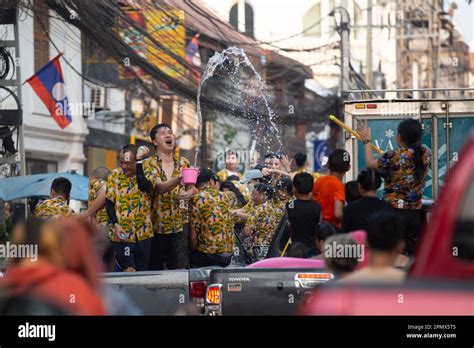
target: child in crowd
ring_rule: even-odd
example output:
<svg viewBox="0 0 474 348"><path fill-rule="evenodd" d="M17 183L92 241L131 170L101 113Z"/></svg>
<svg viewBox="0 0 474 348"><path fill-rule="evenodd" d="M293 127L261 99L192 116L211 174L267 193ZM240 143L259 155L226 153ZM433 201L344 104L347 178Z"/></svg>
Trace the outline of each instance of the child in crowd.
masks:
<svg viewBox="0 0 474 348"><path fill-rule="evenodd" d="M323 222L318 224L315 228L315 235L314 242L315 250L317 254L314 258L323 259L324 248L324 244L327 239L331 236L335 235L337 232L335 227L331 223L325 222Z"/></svg>
<svg viewBox="0 0 474 348"><path fill-rule="evenodd" d="M357 200L362 197L360 192L359 189L358 184L356 180L352 180L354 181L350 181L346 182L345 187L345 191L346 203L348 204L352 202Z"/></svg>
<svg viewBox="0 0 474 348"><path fill-rule="evenodd" d="M321 206L311 198L311 194L313 187L313 175L303 172L295 175L293 182L293 191L296 199L289 201L286 205L286 209L290 225L291 239L292 243L302 243L307 246L312 253L315 254L314 235L314 227L320 222L321 214Z"/></svg>
<svg viewBox="0 0 474 348"><path fill-rule="evenodd" d="M376 170L368 168L364 170L358 175L357 184L362 195L360 199L352 202L345 206L343 212L343 228L344 232L347 232L359 230L367 230L367 220L375 213L382 210L387 210L392 211L393 209L389 203L381 200L376 197L376 191L380 188L382 181L380 174Z"/></svg>

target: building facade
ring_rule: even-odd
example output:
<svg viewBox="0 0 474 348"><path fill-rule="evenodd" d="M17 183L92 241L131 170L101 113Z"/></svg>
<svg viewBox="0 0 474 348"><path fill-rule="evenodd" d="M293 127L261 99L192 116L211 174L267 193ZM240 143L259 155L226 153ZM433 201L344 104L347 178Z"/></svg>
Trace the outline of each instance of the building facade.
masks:
<svg viewBox="0 0 474 348"><path fill-rule="evenodd" d="M83 149L83 144L88 132L87 123L83 116L84 110L88 107L83 104L82 79L80 75L81 69L81 34L79 30L61 21L50 17L48 8L40 1L35 1L34 6L22 20L19 29L21 77L23 81L31 76L62 51L64 59L60 59L73 121L65 129L61 129L54 121L46 107L33 90L29 84L24 84L21 89L22 99L25 153L26 157L26 174L51 173L75 170L79 173L83 173L83 166L86 159ZM49 32L49 39L45 32ZM73 71L72 66L77 72Z"/></svg>

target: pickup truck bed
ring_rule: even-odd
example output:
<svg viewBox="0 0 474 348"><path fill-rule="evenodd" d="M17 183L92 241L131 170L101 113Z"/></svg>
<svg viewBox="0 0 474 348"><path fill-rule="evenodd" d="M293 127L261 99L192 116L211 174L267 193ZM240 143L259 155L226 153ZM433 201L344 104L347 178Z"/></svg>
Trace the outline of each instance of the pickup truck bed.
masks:
<svg viewBox="0 0 474 348"><path fill-rule="evenodd" d="M176 270L170 270L143 272L117 273L104 273L102 277L105 283L113 286L120 291L124 291L133 302L142 310L145 315L169 315L176 314L179 309L191 304L197 305L202 312L203 299L210 269L202 268L204 269ZM191 288L192 284L200 284L203 290L200 304L192 295Z"/></svg>

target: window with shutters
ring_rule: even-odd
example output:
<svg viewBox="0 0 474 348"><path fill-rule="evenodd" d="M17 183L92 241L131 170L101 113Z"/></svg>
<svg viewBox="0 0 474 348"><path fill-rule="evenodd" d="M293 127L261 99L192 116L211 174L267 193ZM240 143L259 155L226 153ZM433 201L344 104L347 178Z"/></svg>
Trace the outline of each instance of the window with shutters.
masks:
<svg viewBox="0 0 474 348"><path fill-rule="evenodd" d="M49 62L50 58L49 51L50 45L47 33L49 33L49 10L44 0L35 0L33 5L34 17L34 67L36 72Z"/></svg>
<svg viewBox="0 0 474 348"><path fill-rule="evenodd" d="M173 100L170 98L162 98L161 101L161 123L165 123L171 126L172 126L173 106Z"/></svg>
<svg viewBox="0 0 474 348"><path fill-rule="evenodd" d="M245 33L247 36L254 37L254 13L253 9L251 5L246 2L244 6L245 26ZM231 9L229 15L229 19L230 23L235 29L239 30L239 23L242 19L238 19L238 4L236 3Z"/></svg>

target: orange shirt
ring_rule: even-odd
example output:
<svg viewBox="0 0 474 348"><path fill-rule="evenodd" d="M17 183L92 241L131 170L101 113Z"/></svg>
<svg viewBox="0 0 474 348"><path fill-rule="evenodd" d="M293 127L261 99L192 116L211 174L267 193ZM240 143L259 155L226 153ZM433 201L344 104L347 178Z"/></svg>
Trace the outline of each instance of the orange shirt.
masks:
<svg viewBox="0 0 474 348"><path fill-rule="evenodd" d="M317 201L322 207L323 219L324 220L332 223L339 227L341 223L334 217L334 201L340 201L345 202L345 193L344 184L340 180L333 176L327 175L321 177L314 183L313 190L313 199Z"/></svg>

